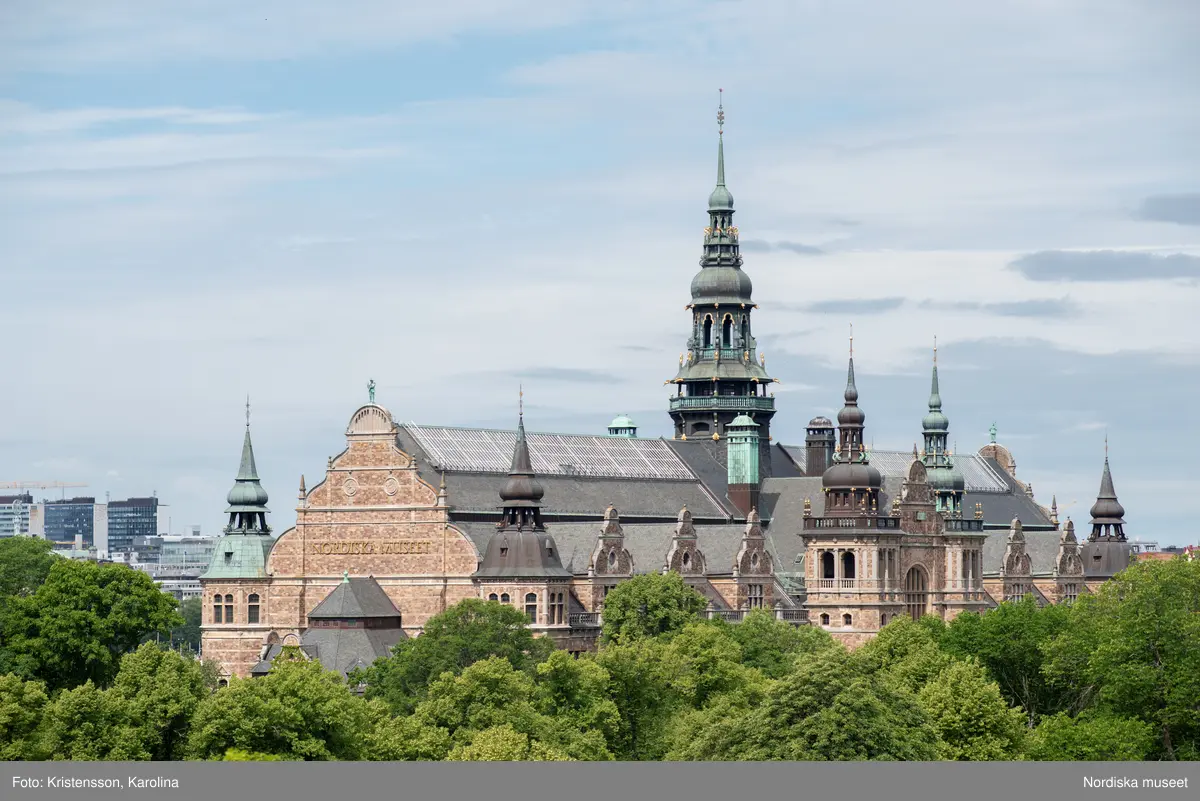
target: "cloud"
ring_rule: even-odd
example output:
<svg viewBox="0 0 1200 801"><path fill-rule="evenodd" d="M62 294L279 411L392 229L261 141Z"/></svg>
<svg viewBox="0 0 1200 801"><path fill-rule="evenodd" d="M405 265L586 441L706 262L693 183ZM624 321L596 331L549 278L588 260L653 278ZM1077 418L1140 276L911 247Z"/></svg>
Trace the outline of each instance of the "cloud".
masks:
<svg viewBox="0 0 1200 801"><path fill-rule="evenodd" d="M535 368L517 368L510 371L497 370L478 373L464 374L463 378L486 376L496 378L522 379L530 381L543 381L559 383L592 384L612 384L624 382L626 378L618 374L586 369L551 367L539 367Z"/></svg>
<svg viewBox="0 0 1200 801"><path fill-rule="evenodd" d="M782 250L804 255L820 255L826 252L818 247L797 242L783 241L769 242L765 240L751 239L740 241L740 248L744 251L762 253Z"/></svg>
<svg viewBox="0 0 1200 801"><path fill-rule="evenodd" d="M813 302L809 304L799 305L790 304L786 306L789 310L820 314L879 314L898 309L905 304L905 299L901 297L886 297L880 298L836 299Z"/></svg>
<svg viewBox="0 0 1200 801"><path fill-rule="evenodd" d="M1179 253L1168 255L1132 251L1101 250L1097 251L1043 251L1024 255L1010 263L1009 267L1032 281L1127 282L1151 279L1200 279L1200 257Z"/></svg>
<svg viewBox="0 0 1200 801"><path fill-rule="evenodd" d="M1135 214L1137 219L1175 223L1182 225L1200 226L1200 193L1188 193L1169 195L1155 195L1145 198Z"/></svg>
<svg viewBox="0 0 1200 801"><path fill-rule="evenodd" d="M975 302L957 301L953 302L935 301L926 301L920 306L933 310L944 310L966 312L981 312L1005 317L1048 318L1063 317L1079 313L1080 307L1068 297L1053 299L1033 299L1004 302Z"/></svg>

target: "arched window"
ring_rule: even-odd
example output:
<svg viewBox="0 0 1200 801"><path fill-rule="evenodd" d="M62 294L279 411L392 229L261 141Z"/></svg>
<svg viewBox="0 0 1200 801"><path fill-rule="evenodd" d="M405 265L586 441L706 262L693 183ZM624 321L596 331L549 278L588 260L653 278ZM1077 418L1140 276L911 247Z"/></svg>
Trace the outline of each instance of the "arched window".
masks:
<svg viewBox="0 0 1200 801"><path fill-rule="evenodd" d="M703 326L703 346L707 348L712 346L712 332L713 322L711 317L706 317Z"/></svg>
<svg viewBox="0 0 1200 801"><path fill-rule="evenodd" d="M843 615L843 626L848 627L852 625L852 615L848 613Z"/></svg>
<svg viewBox="0 0 1200 801"><path fill-rule="evenodd" d="M847 551L842 553L842 579L853 579L856 577L855 570L855 556L853 552Z"/></svg>
<svg viewBox="0 0 1200 801"><path fill-rule="evenodd" d="M828 626L830 622L830 617L828 613L823 613L820 617L820 621L822 626Z"/></svg>
<svg viewBox="0 0 1200 801"><path fill-rule="evenodd" d="M685 552L682 557L682 564L684 568L690 567L690 561L691 561L689 552Z"/></svg>
<svg viewBox="0 0 1200 801"><path fill-rule="evenodd" d="M919 566L914 566L906 573L905 584L905 601L909 614L913 620L919 620L926 612L928 600L928 586L924 571Z"/></svg>
<svg viewBox="0 0 1200 801"><path fill-rule="evenodd" d="M887 614L885 613L881 615L881 627L886 626L887 622Z"/></svg>
<svg viewBox="0 0 1200 801"><path fill-rule="evenodd" d="M218 687L227 687L229 682L225 679L219 679L218 682Z"/></svg>
<svg viewBox="0 0 1200 801"><path fill-rule="evenodd" d="M222 604L222 596L218 594L213 597L213 623L223 623Z"/></svg>
<svg viewBox="0 0 1200 801"><path fill-rule="evenodd" d="M831 579L835 578L835 555L830 551L824 551L821 556L822 574L822 579Z"/></svg>
<svg viewBox="0 0 1200 801"><path fill-rule="evenodd" d="M748 317L743 316L741 320L741 338L743 347L749 347L749 328Z"/></svg>
<svg viewBox="0 0 1200 801"><path fill-rule="evenodd" d="M488 597L488 600L494 602L499 600L499 596L495 593L491 593Z"/></svg>
<svg viewBox="0 0 1200 801"><path fill-rule="evenodd" d="M508 593L502 593L500 599L501 603L510 603L510 597Z"/></svg>
<svg viewBox="0 0 1200 801"><path fill-rule="evenodd" d="M610 549L608 555L608 566L611 568L615 566L616 562L616 554L615 549Z"/></svg>
<svg viewBox="0 0 1200 801"><path fill-rule="evenodd" d="M759 557L757 551L751 555L751 567L757 569L759 562Z"/></svg>
<svg viewBox="0 0 1200 801"><path fill-rule="evenodd" d="M722 322L722 347L731 347L732 341L732 318L727 315Z"/></svg>
<svg viewBox="0 0 1200 801"><path fill-rule="evenodd" d="M247 623L254 624L259 623L260 611L260 599L258 594L249 594L247 601Z"/></svg>
<svg viewBox="0 0 1200 801"><path fill-rule="evenodd" d="M527 593L525 596L525 611L531 623L537 623L537 597L536 593Z"/></svg>
<svg viewBox="0 0 1200 801"><path fill-rule="evenodd" d="M233 594L227 594L224 596L225 612L225 623L233 623L234 619Z"/></svg>

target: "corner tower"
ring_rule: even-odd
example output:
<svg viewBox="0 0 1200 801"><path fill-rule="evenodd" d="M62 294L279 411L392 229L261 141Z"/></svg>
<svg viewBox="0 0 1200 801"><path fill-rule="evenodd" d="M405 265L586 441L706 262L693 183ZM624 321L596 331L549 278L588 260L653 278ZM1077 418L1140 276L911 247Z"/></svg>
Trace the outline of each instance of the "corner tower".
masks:
<svg viewBox="0 0 1200 801"><path fill-rule="evenodd" d="M667 382L676 385L676 395L670 399L670 414L674 423L674 436L679 439L722 438L732 421L743 414L753 419L758 427L761 469L765 478L770 472L770 421L775 412L774 398L766 389L774 380L768 374L751 332L752 282L741 267L737 228L733 224L733 198L725 184L723 141L724 106L719 106L717 118L719 129L717 183L709 199L709 225L704 230L704 248L699 271L691 282L691 301L686 308L692 313L692 330L676 376Z"/></svg>
<svg viewBox="0 0 1200 801"><path fill-rule="evenodd" d="M249 404L247 400L246 428L238 474L227 497L229 521L217 544L208 568L199 578L204 601L201 622L202 654L222 665L222 681L233 675L245 676L258 661L263 638L269 628L267 622L269 581L266 569L267 560L275 541L267 522L268 496L257 473L250 431Z"/></svg>

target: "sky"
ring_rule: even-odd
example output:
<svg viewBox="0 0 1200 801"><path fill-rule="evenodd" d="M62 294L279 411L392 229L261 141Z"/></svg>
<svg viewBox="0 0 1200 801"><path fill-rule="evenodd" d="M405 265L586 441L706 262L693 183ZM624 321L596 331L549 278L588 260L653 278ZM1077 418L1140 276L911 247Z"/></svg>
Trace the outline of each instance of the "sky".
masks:
<svg viewBox="0 0 1200 801"><path fill-rule="evenodd" d="M840 408L851 323L866 436L878 448L910 449L926 409L933 338L954 450L980 448L993 421L1039 501L1082 523L1098 489L1106 445L1131 536L1167 545L1200 540L1189 501L1195 488L1200 374L1200 104L1198 97L1200 5L1188 0L1000 0L996 2L811 0L610 2L453 0L430 4L375 0L8 1L0 5L0 272L6 300L0 324L10 376L0 398L0 481L86 482L80 493L117 498L158 493L173 534L195 524L216 534L239 460L248 394L257 462L278 532L293 524L299 476L319 477L373 378L379 400L400 422L513 428L520 384L530 430L600 433L618 412L632 415L644 436L671 436L666 387L689 332L689 283L699 264L707 198L715 180L717 88L724 89L726 173L757 304L753 329L778 386L774 439L799 444L808 418Z"/></svg>

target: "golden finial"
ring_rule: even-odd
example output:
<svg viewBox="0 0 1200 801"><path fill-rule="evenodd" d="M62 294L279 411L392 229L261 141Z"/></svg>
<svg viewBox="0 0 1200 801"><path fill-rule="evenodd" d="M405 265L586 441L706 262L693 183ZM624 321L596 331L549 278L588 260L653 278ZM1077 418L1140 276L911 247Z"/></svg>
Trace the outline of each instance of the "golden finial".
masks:
<svg viewBox="0 0 1200 801"><path fill-rule="evenodd" d="M679 365L682 366L684 359L684 354L681 352L679 355Z"/></svg>
<svg viewBox="0 0 1200 801"><path fill-rule="evenodd" d="M523 418L523 384L519 384L519 417Z"/></svg>
<svg viewBox="0 0 1200 801"><path fill-rule="evenodd" d="M805 497L803 505L803 513L804 517L810 517L812 510L811 498Z"/></svg>

